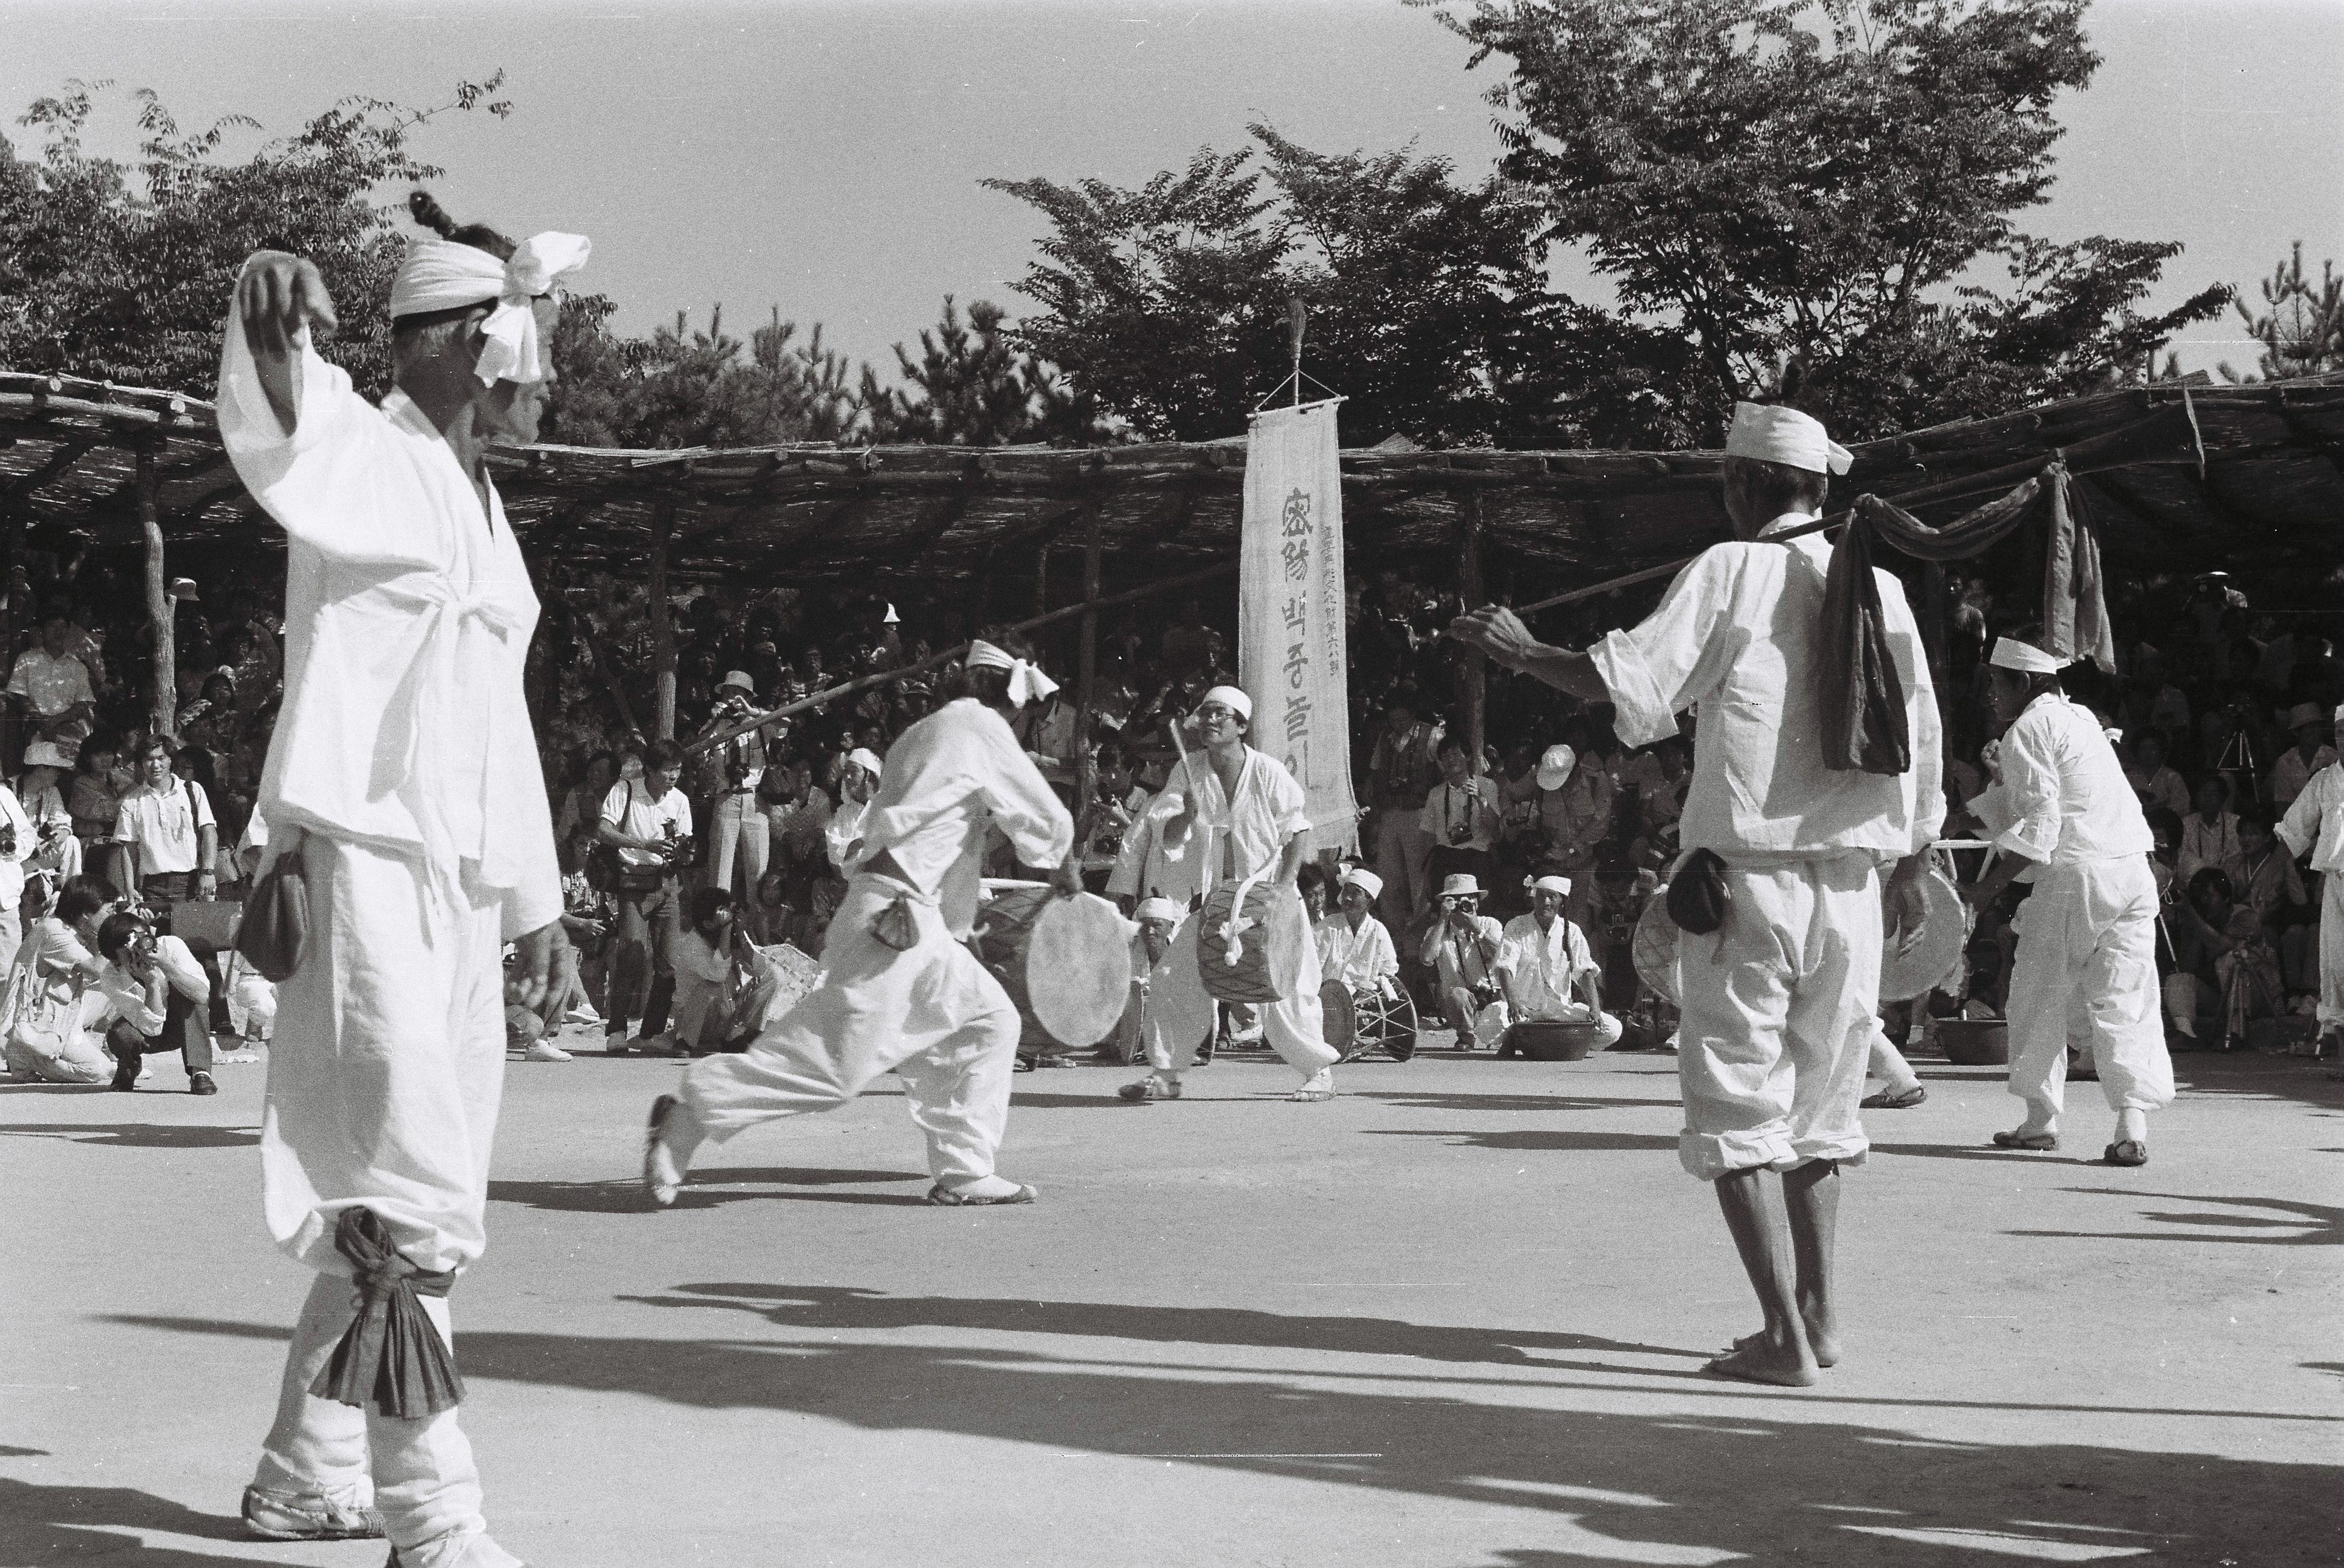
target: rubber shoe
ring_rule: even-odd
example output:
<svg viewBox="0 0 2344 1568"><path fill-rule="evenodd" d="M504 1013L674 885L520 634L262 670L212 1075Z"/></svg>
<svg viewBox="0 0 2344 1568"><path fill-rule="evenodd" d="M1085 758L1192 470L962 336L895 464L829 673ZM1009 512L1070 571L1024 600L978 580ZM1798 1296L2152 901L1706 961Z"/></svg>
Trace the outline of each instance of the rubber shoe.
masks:
<svg viewBox="0 0 2344 1568"><path fill-rule="evenodd" d="M524 1060L534 1062L568 1062L574 1059L571 1053L560 1047L548 1040L541 1039L530 1045L525 1053Z"/></svg>
<svg viewBox="0 0 2344 1568"><path fill-rule="evenodd" d="M248 1532L259 1539L281 1541L324 1541L383 1538L385 1532L381 1517L374 1509L359 1507L330 1494L292 1494L248 1485L243 1494L241 1512Z"/></svg>

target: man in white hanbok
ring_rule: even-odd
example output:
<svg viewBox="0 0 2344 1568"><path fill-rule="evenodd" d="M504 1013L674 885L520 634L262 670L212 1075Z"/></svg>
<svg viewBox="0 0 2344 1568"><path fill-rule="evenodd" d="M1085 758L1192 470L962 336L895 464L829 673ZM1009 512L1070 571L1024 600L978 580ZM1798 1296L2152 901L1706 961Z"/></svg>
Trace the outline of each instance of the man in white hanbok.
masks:
<svg viewBox="0 0 2344 1568"><path fill-rule="evenodd" d="M880 792L869 805L847 894L827 930L822 983L763 1030L747 1053L707 1057L686 1070L679 1094L655 1099L644 1147L643 1182L655 1207L673 1204L698 1146L776 1118L836 1108L893 1069L902 1081L910 1114L927 1139L933 1204L1030 1203L1036 1189L1001 1178L994 1167L1005 1126L1021 1017L1005 990L965 945L976 914L981 864L989 832L1005 834L1025 865L1047 870L1061 895L1081 891L1070 816L1019 744L1006 720L1049 683L1023 661L978 641L967 657L965 694L907 728L887 753Z"/></svg>
<svg viewBox="0 0 2344 1568"><path fill-rule="evenodd" d="M517 1002L533 1008L573 973L561 926L561 875L521 673L539 604L486 466L490 442L533 440L551 373L554 282L585 260L584 238L547 233L517 247L485 228L458 229L419 192L414 210L444 237L411 244L390 294L395 389L377 409L313 350L310 333L337 324L320 274L307 259L265 251L248 261L230 309L219 381L218 423L239 477L288 535L285 693L257 804L273 828L268 856L299 852L312 923L299 966L281 986L260 1139L267 1220L279 1246L318 1274L292 1339L278 1415L243 1508L248 1528L273 1540L389 1534L401 1568L501 1568L518 1562L486 1534L479 1476L458 1418L447 1289L482 1253L488 1168L505 1058L503 944L518 945Z"/></svg>
<svg viewBox="0 0 2344 1568"><path fill-rule="evenodd" d="M1397 980L1399 971L1395 946L1389 931L1372 911L1384 888L1380 876L1363 868L1354 867L1346 871L1341 878L1338 909L1319 921L1315 927L1323 979L1341 982L1351 992L1382 988Z"/></svg>
<svg viewBox="0 0 2344 1568"><path fill-rule="evenodd" d="M2336 1052L2344 1037L2344 764L2331 762L2313 774L2289 804L2276 832L2291 856L2310 855L2309 867L2321 880L2319 944L2318 1054ZM2344 748L2344 706L2338 707L2332 717L2339 748Z"/></svg>
<svg viewBox="0 0 2344 1568"><path fill-rule="evenodd" d="M823 827L825 852L832 865L842 876L850 874L862 848L864 819L884 775L884 761L866 748L857 747L850 752L840 777L841 801Z"/></svg>
<svg viewBox="0 0 2344 1568"><path fill-rule="evenodd" d="M1868 1147L1857 1112L1876 1007L1883 935L1882 869L1894 865L1888 897L1899 929L1918 929L1925 852L1943 819L1939 715L1915 624L1896 578L1875 572L1883 626L1903 693L1911 765L1894 774L1827 767L1822 742L1831 659L1823 611L1833 548L1819 533L1773 541L1820 513L1832 472L1845 472L1851 459L1814 420L1788 408L1738 405L1723 470L1723 501L1739 538L1711 548L1678 574L1648 620L1581 653L1539 644L1511 611L1491 607L1458 619L1452 633L1502 663L1589 700L1615 703L1621 743L1637 748L1677 733L1674 714L1699 704L1693 776L1682 815L1679 879L1714 876L1725 913L1714 934L1679 937L1683 1006L1679 1067L1686 1120L1679 1155L1687 1171L1713 1183L1766 1323L1708 1365L1713 1374L1804 1387L1837 1358L1831 1275L1841 1165L1861 1163Z"/></svg>
<svg viewBox="0 0 2344 1568"><path fill-rule="evenodd" d="M1494 968L1501 985L1509 1025L1526 1022L1595 1022L1601 1027L1605 1049L1617 1043L1622 1033L1622 1021L1601 1008L1601 971L1584 933L1564 912L1573 885L1559 874L1538 876L1532 885L1533 910L1506 923Z"/></svg>
<svg viewBox="0 0 2344 1568"><path fill-rule="evenodd" d="M1167 845L1195 845L1205 888L1259 876L1273 885L1275 897L1291 902L1289 915L1298 927L1290 972L1278 979L1283 998L1260 1005L1264 1038L1304 1079L1289 1098L1320 1102L1333 1098L1332 1067L1341 1054L1324 1041L1319 956L1296 885L1311 835L1305 791L1287 768L1246 743L1252 711L1250 698L1234 686L1215 686L1203 694L1193 716L1204 749L1185 754L1167 780L1157 804L1176 814L1163 831ZM1118 1091L1133 1101L1177 1098L1180 1076L1194 1062L1195 1042L1170 1047L1150 1041L1151 1075ZM1191 948L1182 944L1166 960L1177 963Z"/></svg>
<svg viewBox="0 0 2344 1568"><path fill-rule="evenodd" d="M2070 1037L2087 1037L2104 1096L2117 1117L2117 1138L2103 1156L2108 1164L2135 1166L2147 1163L2147 1113L2170 1102L2176 1090L2159 1014L2155 946L2159 897L2147 858L2154 837L2117 754L2092 712L2063 695L2056 673L2064 663L2024 640L2002 637L1990 654L1988 696L1996 720L2007 725L1998 747L1997 781L1969 804L2004 858L1965 895L1979 908L1990 908L2016 878L2031 879L2034 890L2019 906L2006 1012L2010 1049L2008 1090L2028 1108L2021 1127L1993 1135L1997 1147L2056 1149Z"/></svg>

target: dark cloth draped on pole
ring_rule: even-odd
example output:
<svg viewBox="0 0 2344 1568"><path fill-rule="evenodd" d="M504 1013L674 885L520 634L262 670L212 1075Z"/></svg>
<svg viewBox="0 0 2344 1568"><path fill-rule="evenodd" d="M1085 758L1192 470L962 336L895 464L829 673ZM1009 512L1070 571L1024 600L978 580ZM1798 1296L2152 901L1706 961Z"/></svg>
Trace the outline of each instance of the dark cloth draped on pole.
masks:
<svg viewBox="0 0 2344 1568"><path fill-rule="evenodd" d="M1977 556L2035 517L2038 501L2046 501L2042 626L2047 652L2066 660L2086 659L2113 673L2114 642L2107 612L2097 541L2072 473L2056 460L2011 491L1936 529L1891 503L1869 492L1858 498L1844 532L1834 551L1826 588L1824 645L1839 654L1826 668L1825 765L1834 770L1900 774L1912 764L1902 686L1894 665L1873 567L1874 539L1924 561L1941 562Z"/></svg>
<svg viewBox="0 0 2344 1568"><path fill-rule="evenodd" d="M357 1314L308 1391L314 1396L359 1407L372 1403L382 1415L415 1421L456 1407L465 1395L450 1348L421 1308L419 1295L446 1297L455 1279L454 1271L421 1271L396 1250L388 1225L371 1209L355 1206L340 1212L334 1244L353 1269L352 1282L359 1298Z"/></svg>

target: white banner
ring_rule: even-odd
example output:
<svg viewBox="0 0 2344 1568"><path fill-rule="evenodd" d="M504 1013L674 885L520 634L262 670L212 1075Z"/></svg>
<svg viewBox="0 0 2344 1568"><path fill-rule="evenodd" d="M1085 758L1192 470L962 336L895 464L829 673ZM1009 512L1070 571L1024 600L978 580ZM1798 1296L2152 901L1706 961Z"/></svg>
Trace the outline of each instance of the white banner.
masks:
<svg viewBox="0 0 2344 1568"><path fill-rule="evenodd" d="M1241 536L1239 679L1255 707L1249 738L1254 745L1286 766L1304 786L1313 827L1311 851L1352 849L1357 824L1349 730L1344 561L1336 401L1257 414L1250 426Z"/></svg>

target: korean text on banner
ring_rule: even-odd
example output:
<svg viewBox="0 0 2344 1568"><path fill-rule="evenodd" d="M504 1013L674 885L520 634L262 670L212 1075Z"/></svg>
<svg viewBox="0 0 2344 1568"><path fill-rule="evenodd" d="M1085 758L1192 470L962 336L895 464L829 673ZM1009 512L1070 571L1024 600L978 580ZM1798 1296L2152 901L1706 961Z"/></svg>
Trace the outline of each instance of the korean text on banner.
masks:
<svg viewBox="0 0 2344 1568"><path fill-rule="evenodd" d="M1246 470L1241 541L1239 677L1255 710L1248 740L1268 756L1283 763L1303 786L1313 829L1310 850L1349 850L1355 846L1357 812L1351 780L1346 653L1346 607L1337 402L1330 401L1258 413L1252 421Z"/></svg>

